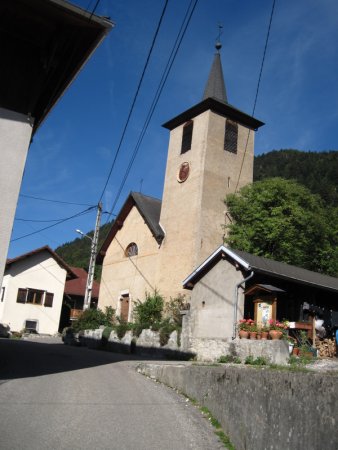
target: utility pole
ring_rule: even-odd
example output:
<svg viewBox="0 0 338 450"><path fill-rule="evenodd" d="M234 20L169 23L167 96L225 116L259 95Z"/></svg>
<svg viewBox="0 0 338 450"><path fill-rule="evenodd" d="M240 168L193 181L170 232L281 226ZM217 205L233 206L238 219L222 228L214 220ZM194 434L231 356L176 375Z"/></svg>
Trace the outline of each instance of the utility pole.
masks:
<svg viewBox="0 0 338 450"><path fill-rule="evenodd" d="M90 260L87 279L85 296L84 301L83 310L90 308L91 299L94 275L95 265L98 247L98 242L100 225L102 210L102 203L99 201L94 233L91 245L91 251Z"/></svg>

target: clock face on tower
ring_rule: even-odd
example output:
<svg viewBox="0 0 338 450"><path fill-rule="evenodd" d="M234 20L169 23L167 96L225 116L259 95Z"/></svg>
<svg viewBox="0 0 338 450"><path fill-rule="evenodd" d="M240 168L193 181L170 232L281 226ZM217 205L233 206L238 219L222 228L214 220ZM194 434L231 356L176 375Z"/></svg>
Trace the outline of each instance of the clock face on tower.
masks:
<svg viewBox="0 0 338 450"><path fill-rule="evenodd" d="M188 177L190 172L190 166L188 162L184 162L180 165L177 177L177 180L181 183L187 180Z"/></svg>

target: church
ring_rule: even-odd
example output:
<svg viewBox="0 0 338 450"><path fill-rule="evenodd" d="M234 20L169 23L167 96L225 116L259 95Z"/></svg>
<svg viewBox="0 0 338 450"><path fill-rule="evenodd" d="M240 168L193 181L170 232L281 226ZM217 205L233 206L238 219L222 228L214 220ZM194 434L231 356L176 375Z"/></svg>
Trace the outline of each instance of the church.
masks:
<svg viewBox="0 0 338 450"><path fill-rule="evenodd" d="M188 302L189 291L183 288L182 281L218 247L223 244L227 214L224 201L227 194L234 192L253 181L254 143L255 131L264 124L260 121L229 104L224 81L220 52L221 45L217 43L213 62L201 101L162 125L170 131L167 161L162 201L136 192L131 192L117 216L107 237L98 253L97 263L102 265L102 275L98 307L112 306L123 320L132 321L133 302L139 300L143 301L147 293L151 294L156 290L167 300L184 294Z"/></svg>

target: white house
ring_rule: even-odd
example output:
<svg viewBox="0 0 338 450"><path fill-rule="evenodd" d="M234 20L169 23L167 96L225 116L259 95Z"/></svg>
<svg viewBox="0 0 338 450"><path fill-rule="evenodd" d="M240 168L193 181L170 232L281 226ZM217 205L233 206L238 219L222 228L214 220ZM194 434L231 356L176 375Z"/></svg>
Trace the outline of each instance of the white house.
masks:
<svg viewBox="0 0 338 450"><path fill-rule="evenodd" d="M66 279L76 278L76 274L72 270L51 248L45 246L12 259L7 260L5 272L1 289L0 304L0 323L10 326L11 331L20 331L24 329L29 329L44 334L54 334L58 332L61 310Z"/></svg>

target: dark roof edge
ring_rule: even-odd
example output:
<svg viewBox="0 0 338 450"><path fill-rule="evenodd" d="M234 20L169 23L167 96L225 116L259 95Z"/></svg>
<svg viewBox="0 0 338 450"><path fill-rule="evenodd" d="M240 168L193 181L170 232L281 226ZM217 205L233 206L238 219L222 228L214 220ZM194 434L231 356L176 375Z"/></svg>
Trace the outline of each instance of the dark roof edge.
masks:
<svg viewBox="0 0 338 450"><path fill-rule="evenodd" d="M74 278L78 278L77 276L70 266L55 252L47 245L42 247L41 247L26 253L18 256L14 258L7 259L6 264L6 269L12 264L20 261L36 254L41 253L45 251L49 252L54 259L66 270L68 274L72 276Z"/></svg>
<svg viewBox="0 0 338 450"><path fill-rule="evenodd" d="M63 0L49 0L50 3L60 8L65 9L72 13L76 15L82 16L87 19L94 23L98 24L106 28L108 33L111 27L115 25L108 17L100 16L91 13L91 12L84 9L76 5L72 4L67 1Z"/></svg>
<svg viewBox="0 0 338 450"><path fill-rule="evenodd" d="M251 267L248 262L247 262L235 253L234 251L227 248L223 245L221 245L182 282L184 289L192 289L193 285L211 268L221 259L226 255L230 257L246 270L248 271L251 270Z"/></svg>
<svg viewBox="0 0 338 450"><path fill-rule="evenodd" d="M159 243L161 243L164 237L164 232L162 236L158 233L157 233L141 207L136 197L134 192L130 192L130 193L115 219L109 232L106 238L98 252L96 260L97 264L102 265L106 252L110 244L114 238L118 230L122 228L124 221L134 205L136 206L140 214L149 228L155 239ZM143 197L147 197L152 199L159 200L152 197L148 196L141 194Z"/></svg>
<svg viewBox="0 0 338 450"><path fill-rule="evenodd" d="M241 111L229 104L221 101L215 98L209 97L185 111L179 115L163 124L162 126L167 129L171 130L193 118L205 111L210 110L234 120L246 126L251 129L256 130L260 127L264 125L264 123L253 117Z"/></svg>
<svg viewBox="0 0 338 450"><path fill-rule="evenodd" d="M250 262L240 255L236 253L236 250L228 248L222 245L217 248L213 254L211 255L186 278L182 283L184 288L188 289L192 289L193 285L217 262L221 259L222 253L227 255L239 264L246 270L252 270L258 273L276 277L277 278L297 282L300 284L311 286L334 292L338 292L338 289L332 286L316 281L312 282L301 276L298 277L276 272L272 270L261 268L254 262ZM300 270L308 272L309 274L314 273L321 276L326 277L329 279L336 280L336 278L314 272L294 266L254 255L256 259L259 258L263 261L266 260Z"/></svg>

